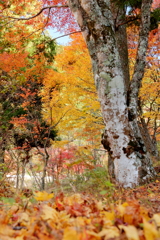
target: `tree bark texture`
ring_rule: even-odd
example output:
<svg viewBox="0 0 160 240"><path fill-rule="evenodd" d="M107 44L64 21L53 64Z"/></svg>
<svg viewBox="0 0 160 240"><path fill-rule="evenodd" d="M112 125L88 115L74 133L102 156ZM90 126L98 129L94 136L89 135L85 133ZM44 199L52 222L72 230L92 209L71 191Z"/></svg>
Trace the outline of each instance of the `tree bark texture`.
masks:
<svg viewBox="0 0 160 240"><path fill-rule="evenodd" d="M147 47L147 25L149 27L149 16L151 0L143 0L142 9L144 12L142 15L142 21L143 21L140 32L139 46L133 79L129 91L129 102L127 99L127 94L129 79L127 80L126 76L130 74L124 74L124 65L128 66L128 61L126 64L125 62L127 58L123 56L121 51L120 42L122 43L121 33L124 29L117 30L115 23L115 12L109 0L68 0L69 6L77 21L80 27L89 50L90 56L92 61L94 77L105 125L105 129L104 136L102 141L104 146L108 151L111 158L114 162L114 171L115 177L118 183L125 187L133 187L145 182L154 177L155 173L153 168L137 123L137 104L139 87L144 73L145 61L145 54ZM127 44L126 40L123 44ZM121 19L119 14L118 19ZM143 7L147 5L146 9ZM126 50L127 46L124 47Z"/></svg>

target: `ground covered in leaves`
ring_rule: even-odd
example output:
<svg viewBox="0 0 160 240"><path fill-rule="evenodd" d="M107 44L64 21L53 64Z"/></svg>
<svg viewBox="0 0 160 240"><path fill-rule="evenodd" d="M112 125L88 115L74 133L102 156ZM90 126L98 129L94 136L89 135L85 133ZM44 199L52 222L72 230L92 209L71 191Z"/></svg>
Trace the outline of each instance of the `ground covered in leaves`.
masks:
<svg viewBox="0 0 160 240"><path fill-rule="evenodd" d="M92 194L79 194L65 195L61 193L56 196L52 193L42 192L36 192L32 194L30 191L17 194L17 195L6 185L0 186L0 240L9 240L13 239L20 240L36 240L40 239L45 240L124 240L160 240L160 181L158 180L145 186L134 189L126 190L117 188L112 192L112 196L108 197L107 193L95 198Z"/></svg>

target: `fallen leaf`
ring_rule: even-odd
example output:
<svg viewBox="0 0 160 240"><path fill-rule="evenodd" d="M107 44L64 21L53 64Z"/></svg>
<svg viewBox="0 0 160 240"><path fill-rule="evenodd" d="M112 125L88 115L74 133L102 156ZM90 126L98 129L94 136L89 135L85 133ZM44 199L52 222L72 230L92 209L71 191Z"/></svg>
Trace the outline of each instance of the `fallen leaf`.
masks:
<svg viewBox="0 0 160 240"><path fill-rule="evenodd" d="M119 228L124 230L128 239L129 240L139 240L139 237L138 232L136 228L136 227L129 225L130 226L119 225Z"/></svg>
<svg viewBox="0 0 160 240"><path fill-rule="evenodd" d="M0 224L0 236L6 235L6 232L8 237L10 236L11 237L13 235L14 231L10 226L4 224Z"/></svg>
<svg viewBox="0 0 160 240"><path fill-rule="evenodd" d="M20 212L18 220L16 224L17 225L24 226L28 226L30 223L30 219L27 213L25 212L21 213Z"/></svg>
<svg viewBox="0 0 160 240"><path fill-rule="evenodd" d="M45 201L49 200L54 197L54 194L52 193L50 194L44 191L43 192L37 191L39 192L35 192L34 195L35 195L34 198L38 201Z"/></svg>
<svg viewBox="0 0 160 240"><path fill-rule="evenodd" d="M63 238L62 240L80 240L79 234L77 232L74 228L70 228L68 227L64 229L64 233Z"/></svg>
<svg viewBox="0 0 160 240"><path fill-rule="evenodd" d="M147 240L154 240L158 238L159 236L160 238L160 232L159 234L154 224L149 223L144 219L143 218L143 223L144 235L146 239Z"/></svg>
<svg viewBox="0 0 160 240"><path fill-rule="evenodd" d="M125 212L125 210L128 205L128 203L126 202L122 204L117 206L117 208L120 214L120 216L123 216Z"/></svg>
<svg viewBox="0 0 160 240"><path fill-rule="evenodd" d="M97 234L101 237L104 237L105 240L107 240L111 238L115 238L120 236L120 233L117 227L112 226L112 227L107 228L109 229L104 229L100 232Z"/></svg>
<svg viewBox="0 0 160 240"><path fill-rule="evenodd" d="M153 218L155 222L157 227L160 228L160 214L154 214Z"/></svg>
<svg viewBox="0 0 160 240"><path fill-rule="evenodd" d="M68 205L74 205L72 204L77 203L82 204L84 201L81 196L80 194L73 194L73 195L68 197L64 197L64 203Z"/></svg>
<svg viewBox="0 0 160 240"><path fill-rule="evenodd" d="M53 208L48 206L49 205L43 205L42 208L42 216L41 214L42 219L46 221L50 219L54 220L55 221L59 220L58 219L58 212L54 209Z"/></svg>

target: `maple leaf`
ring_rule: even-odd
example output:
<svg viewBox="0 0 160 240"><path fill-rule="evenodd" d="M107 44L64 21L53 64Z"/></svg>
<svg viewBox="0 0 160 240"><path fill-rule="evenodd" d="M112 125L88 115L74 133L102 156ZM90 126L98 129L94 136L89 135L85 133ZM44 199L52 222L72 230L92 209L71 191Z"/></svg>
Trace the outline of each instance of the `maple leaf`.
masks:
<svg viewBox="0 0 160 240"><path fill-rule="evenodd" d="M143 220L143 223L144 235L146 239L147 240L154 240L159 238L160 237L160 233L156 228L156 226L152 223L147 222L144 218Z"/></svg>
<svg viewBox="0 0 160 240"><path fill-rule="evenodd" d="M46 205L42 206L42 219L46 221L47 220L51 219L55 221L56 222L58 222L58 212L54 209L53 208L48 206L49 205Z"/></svg>
<svg viewBox="0 0 160 240"><path fill-rule="evenodd" d="M64 229L64 233L63 238L62 240L72 240L70 239L76 240L80 240L79 234L78 233L75 229L71 227L68 227Z"/></svg>
<svg viewBox="0 0 160 240"><path fill-rule="evenodd" d="M47 201L53 198L54 196L54 194L52 193L50 194L44 191L42 192L38 191L33 194L35 195L34 198L38 201Z"/></svg>
<svg viewBox="0 0 160 240"><path fill-rule="evenodd" d="M127 236L128 240L139 240L140 238L139 237L137 228L134 226L129 225L127 226L120 225L118 226L119 228L124 230Z"/></svg>

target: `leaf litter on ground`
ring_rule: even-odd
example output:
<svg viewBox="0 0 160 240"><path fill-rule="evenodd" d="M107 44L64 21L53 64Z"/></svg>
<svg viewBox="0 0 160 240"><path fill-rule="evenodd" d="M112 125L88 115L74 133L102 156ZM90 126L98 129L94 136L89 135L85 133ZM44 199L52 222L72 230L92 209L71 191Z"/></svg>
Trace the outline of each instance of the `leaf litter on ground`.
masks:
<svg viewBox="0 0 160 240"><path fill-rule="evenodd" d="M157 179L156 181L144 186L133 189L115 189L113 196L114 201L108 202L104 195L96 198L90 194L82 194L78 193L70 195L65 195L61 192L55 197L53 193L41 192L35 192L34 195L27 198L20 194L12 198L9 190L9 197L0 197L0 240L10 240L14 239L19 240L36 240L40 239L45 240L128 240L160 240L160 183Z"/></svg>

